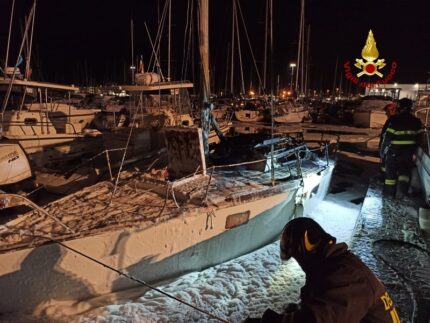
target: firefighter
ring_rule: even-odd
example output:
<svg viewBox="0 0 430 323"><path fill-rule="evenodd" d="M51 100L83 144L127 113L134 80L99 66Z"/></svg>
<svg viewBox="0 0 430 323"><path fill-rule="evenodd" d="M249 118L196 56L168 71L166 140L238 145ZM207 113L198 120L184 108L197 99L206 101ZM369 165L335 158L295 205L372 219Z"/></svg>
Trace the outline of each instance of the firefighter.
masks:
<svg viewBox="0 0 430 323"><path fill-rule="evenodd" d="M312 323L316 322L339 323L371 322L386 323L400 323L399 317L392 301L384 286L361 260L350 251L345 243L336 244L336 238L324 231L318 223L311 219L302 217L290 221L283 229L280 242L280 255L282 260L287 260L293 257L299 264L306 275L306 282L300 293L301 304L288 304L284 313L279 314L269 309L265 312L262 319L250 319L246 322Z"/></svg>
<svg viewBox="0 0 430 323"><path fill-rule="evenodd" d="M397 105L395 102L393 102L386 105L383 110L384 110L387 118L385 122L381 131L379 143L379 149L381 153L382 149L381 151L382 142L383 142L386 130L391 121L391 117L392 117L397 114L396 113ZM380 154L381 162L380 167L381 175L380 180L384 180L385 176L385 156L382 154Z"/></svg>
<svg viewBox="0 0 430 323"><path fill-rule="evenodd" d="M385 168L384 195L392 198L396 198L397 184L399 187L399 197L407 194L410 182L410 175L413 164L413 157L417 147L421 143L424 130L421 121L412 114L412 100L404 98L399 101L396 115L391 118L385 133L383 142L381 146L381 154L385 159Z"/></svg>

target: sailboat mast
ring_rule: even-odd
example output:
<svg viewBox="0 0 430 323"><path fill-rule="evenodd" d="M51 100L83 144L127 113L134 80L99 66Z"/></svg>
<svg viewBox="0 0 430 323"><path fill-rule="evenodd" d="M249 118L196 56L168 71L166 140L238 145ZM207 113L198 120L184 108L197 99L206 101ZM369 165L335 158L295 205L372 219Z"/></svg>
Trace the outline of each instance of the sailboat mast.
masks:
<svg viewBox="0 0 430 323"><path fill-rule="evenodd" d="M273 98L274 100L273 93L273 0L268 0L269 4L268 3L269 9L268 7L269 17L269 42L270 58L269 75L270 91L269 100L270 104L271 122L271 183L273 187L275 184L275 177L274 154L274 121Z"/></svg>
<svg viewBox="0 0 430 323"><path fill-rule="evenodd" d="M131 81L133 85L135 83L134 79L135 75L134 72L135 68L134 63L134 34L133 36L134 29L133 24L133 20L132 18L130 22L131 34L131 64L130 68L131 72Z"/></svg>
<svg viewBox="0 0 430 323"><path fill-rule="evenodd" d="M6 53L5 64L5 68L4 70L6 74L6 69L8 66L9 47L10 45L11 32L13 19L13 16L15 4L15 0L13 0L12 5L10 19L9 29L7 45Z"/></svg>
<svg viewBox="0 0 430 323"><path fill-rule="evenodd" d="M23 39L21 43L17 58L12 74L8 88L3 100L3 104L1 112L1 116L0 120L3 124L3 120L4 112L6 108L15 78L17 69L18 62L23 50L25 43L27 40L30 23L33 19L33 16L35 12L36 6L36 0L34 0L33 5L30 11L29 17L26 23Z"/></svg>
<svg viewBox="0 0 430 323"><path fill-rule="evenodd" d="M304 6L305 4L303 0L302 15L301 22L302 26L302 30L301 53L301 89L301 94L303 94L305 89L304 88L304 78L305 62L304 58L305 46L305 33L304 14Z"/></svg>
<svg viewBox="0 0 430 323"><path fill-rule="evenodd" d="M301 53L302 49L303 33L303 28L304 10L305 0L301 0L301 10L300 21L299 36L298 43L297 62L296 77L295 92L298 93L299 89L299 77L300 69L302 66L301 57L302 57Z"/></svg>
<svg viewBox="0 0 430 323"><path fill-rule="evenodd" d="M235 6L234 12L235 18L235 23L237 38L237 43L239 59L239 63L241 79L241 86L240 88L242 93L245 94L245 86L244 77L242 60L241 45L240 40L239 29L237 11L237 4L238 3L234 2Z"/></svg>
<svg viewBox="0 0 430 323"><path fill-rule="evenodd" d="M201 92L201 123L204 152L206 156L209 154L209 139L211 106L209 103L210 90L209 69L209 26L208 22L209 6L209 0L200 0L199 3L200 16L199 23L199 49L201 60L201 77L202 81Z"/></svg>
<svg viewBox="0 0 430 323"><path fill-rule="evenodd" d="M305 90L304 92L306 96L308 92L308 88L309 68L309 55L310 37L310 25L308 25L307 29L307 33L306 52L306 65L305 78Z"/></svg>
<svg viewBox="0 0 430 323"><path fill-rule="evenodd" d="M234 34L235 27L235 0L233 0L232 3L232 39L231 58L231 64L230 75L231 73L230 80L230 91L232 95L234 91L234 60L235 40L235 32Z"/></svg>
<svg viewBox="0 0 430 323"><path fill-rule="evenodd" d="M337 96L335 94L337 78L338 65L338 61L339 57L337 55L336 62L334 75L333 86L332 93L333 97Z"/></svg>
<svg viewBox="0 0 430 323"><path fill-rule="evenodd" d="M172 5L172 1L170 0L168 0L169 2L168 6L169 5L168 30L168 75L167 77L169 82L171 79L171 17Z"/></svg>
<svg viewBox="0 0 430 323"><path fill-rule="evenodd" d="M209 101L210 91L209 68L209 37L208 33L209 27L208 21L209 5L209 0L200 0L200 27L199 36L200 40L199 45L201 58L202 72L202 99L203 103L207 103Z"/></svg>
<svg viewBox="0 0 430 323"><path fill-rule="evenodd" d="M263 87L265 92L267 88L266 86L267 70L267 44L268 26L269 20L268 22L269 10L269 1L271 0L266 0L266 4L265 23L265 32L264 53L264 57L263 76Z"/></svg>

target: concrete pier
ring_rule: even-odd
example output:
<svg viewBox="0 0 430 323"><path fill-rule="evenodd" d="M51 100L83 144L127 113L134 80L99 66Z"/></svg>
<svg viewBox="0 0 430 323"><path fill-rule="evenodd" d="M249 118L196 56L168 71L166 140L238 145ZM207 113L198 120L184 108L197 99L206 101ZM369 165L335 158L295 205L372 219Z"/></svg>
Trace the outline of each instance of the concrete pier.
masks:
<svg viewBox="0 0 430 323"><path fill-rule="evenodd" d="M418 208L423 206L417 197L405 197L401 199L391 199L382 197L382 184L371 181L356 225L350 248L364 261L386 286L396 306L402 322L428 322L430 311L430 272L429 241L425 239L419 227L418 220Z"/></svg>

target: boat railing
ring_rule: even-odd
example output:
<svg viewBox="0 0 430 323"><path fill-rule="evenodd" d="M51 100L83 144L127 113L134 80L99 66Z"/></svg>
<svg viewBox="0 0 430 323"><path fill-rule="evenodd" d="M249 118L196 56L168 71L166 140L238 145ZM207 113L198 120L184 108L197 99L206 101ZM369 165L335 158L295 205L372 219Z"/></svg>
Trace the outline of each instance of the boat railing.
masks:
<svg viewBox="0 0 430 323"><path fill-rule="evenodd" d="M430 107L424 107L415 111L415 114L417 118L420 118L423 123L425 128L429 128L430 126ZM425 114L425 118L424 116Z"/></svg>
<svg viewBox="0 0 430 323"><path fill-rule="evenodd" d="M248 166L254 164L258 164L264 162L270 161L271 158L277 158L277 156L272 157L268 156L267 158L257 160L238 163L230 164L218 165L214 165L210 167L209 176L205 189L205 195L204 193L203 203L207 203L207 200L212 179L217 169L235 168L242 166ZM294 156L295 158L292 162L296 162L296 169L297 179L303 179L302 164L302 157L300 156L300 152L305 151L307 156L310 152L311 153L321 152L321 146L310 150L306 145L301 145L290 149L285 155L284 153L282 157L287 159ZM328 147L329 143L325 142L323 147L324 153L324 158L326 161L326 165L322 166L323 169L329 167L329 151ZM286 166L291 173L290 163L286 162L284 166ZM194 176L200 172L196 171L195 173L189 176ZM180 179L183 180L184 178Z"/></svg>
<svg viewBox="0 0 430 323"><path fill-rule="evenodd" d="M428 106L419 109L415 111L415 116L421 120L423 124L425 129L425 133L427 144L427 150L429 154L430 152L430 130L429 132L430 124L430 107Z"/></svg>

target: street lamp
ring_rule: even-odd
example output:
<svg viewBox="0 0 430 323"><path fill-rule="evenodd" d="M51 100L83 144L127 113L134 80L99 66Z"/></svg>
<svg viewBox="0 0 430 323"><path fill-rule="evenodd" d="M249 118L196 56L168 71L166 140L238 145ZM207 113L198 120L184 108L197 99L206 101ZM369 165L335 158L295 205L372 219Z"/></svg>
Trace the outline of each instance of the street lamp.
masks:
<svg viewBox="0 0 430 323"><path fill-rule="evenodd" d="M291 74L290 87L292 93L293 90L293 83L294 73L294 69L296 66L296 64L294 63L290 63L290 65L289 65L291 69Z"/></svg>

